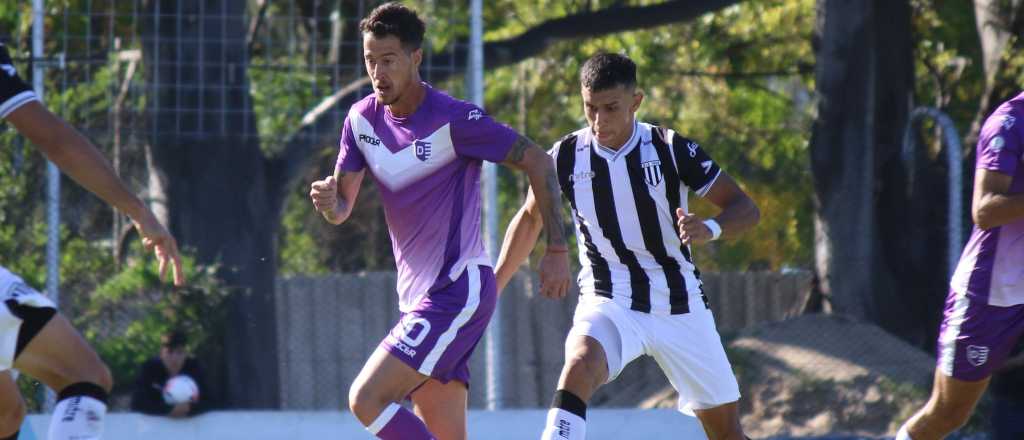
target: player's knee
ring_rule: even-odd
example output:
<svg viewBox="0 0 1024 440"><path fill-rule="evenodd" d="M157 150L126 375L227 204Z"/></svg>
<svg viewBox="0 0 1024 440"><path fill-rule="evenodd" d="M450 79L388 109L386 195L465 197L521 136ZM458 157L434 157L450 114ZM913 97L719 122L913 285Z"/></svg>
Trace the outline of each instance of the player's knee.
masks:
<svg viewBox="0 0 1024 440"><path fill-rule="evenodd" d="M382 396L364 383L357 381L350 387L348 396L349 402L349 409L364 425L368 425L373 422L387 403Z"/></svg>
<svg viewBox="0 0 1024 440"><path fill-rule="evenodd" d="M0 409L0 436L6 436L18 431L26 415L26 408L21 399L17 399L17 404L4 405L4 407Z"/></svg>

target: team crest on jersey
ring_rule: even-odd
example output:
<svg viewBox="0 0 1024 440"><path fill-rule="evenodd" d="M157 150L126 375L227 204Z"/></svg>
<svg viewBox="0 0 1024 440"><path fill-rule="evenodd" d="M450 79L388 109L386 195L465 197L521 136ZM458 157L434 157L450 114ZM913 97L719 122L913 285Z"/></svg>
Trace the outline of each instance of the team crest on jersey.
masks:
<svg viewBox="0 0 1024 440"><path fill-rule="evenodd" d="M431 155L432 149L431 143L426 141L420 140L416 140L414 143L415 153L416 157L420 160L425 162L429 159Z"/></svg>
<svg viewBox="0 0 1024 440"><path fill-rule="evenodd" d="M989 355L989 348L985 346L968 345L966 352L968 361L972 366L978 367L986 363Z"/></svg>
<svg viewBox="0 0 1024 440"><path fill-rule="evenodd" d="M661 164L660 160L651 160L641 164L647 184L654 187L658 186L663 181L663 177L660 165Z"/></svg>

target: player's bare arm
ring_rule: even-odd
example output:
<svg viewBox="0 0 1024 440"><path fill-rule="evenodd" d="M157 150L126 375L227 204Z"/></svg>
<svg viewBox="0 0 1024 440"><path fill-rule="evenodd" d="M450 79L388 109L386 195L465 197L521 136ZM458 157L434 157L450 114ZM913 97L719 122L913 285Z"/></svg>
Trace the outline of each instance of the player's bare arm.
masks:
<svg viewBox="0 0 1024 440"><path fill-rule="evenodd" d="M536 243L543 228L543 219L537 206L536 199L531 188L524 204L510 222L507 228L501 250L498 259L495 274L499 295L521 265L525 262Z"/></svg>
<svg viewBox="0 0 1024 440"><path fill-rule="evenodd" d="M760 213L755 203L728 174L722 171L705 196L705 198L722 210L713 219L721 228L720 238L730 238L735 237L755 226L759 222ZM684 244L701 244L712 240L713 234L705 220L694 214L687 214L678 208L677 213L680 238Z"/></svg>
<svg viewBox="0 0 1024 440"><path fill-rule="evenodd" d="M564 234L562 212L560 202L561 193L554 163L551 157L532 141L524 136L520 136L515 142L502 163L525 172L530 182L530 187L542 220L547 239L547 251L540 264L541 294L550 298L563 298L567 292L570 283L567 240Z"/></svg>
<svg viewBox="0 0 1024 440"><path fill-rule="evenodd" d="M1024 194L1008 194L1012 180L1012 176L995 171L979 168L976 172L972 206L972 219L980 229L989 229L1001 226L1024 218Z"/></svg>
<svg viewBox="0 0 1024 440"><path fill-rule="evenodd" d="M339 225L348 219L351 214L366 170L352 173L336 170L334 175L312 183L310 194L315 209L323 216L326 221L335 225Z"/></svg>
<svg viewBox="0 0 1024 440"><path fill-rule="evenodd" d="M126 188L104 156L81 134L38 102L30 102L21 106L6 117L22 135L31 141L47 158L79 184L131 218L147 249L154 251L158 259L161 278L170 267L175 285L183 285L185 281L181 261L175 240L143 202Z"/></svg>

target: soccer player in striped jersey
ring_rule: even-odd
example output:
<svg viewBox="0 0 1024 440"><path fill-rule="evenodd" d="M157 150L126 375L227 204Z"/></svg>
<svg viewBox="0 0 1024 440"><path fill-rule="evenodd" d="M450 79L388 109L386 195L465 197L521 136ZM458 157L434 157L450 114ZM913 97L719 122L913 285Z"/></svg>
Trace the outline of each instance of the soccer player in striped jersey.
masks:
<svg viewBox="0 0 1024 440"><path fill-rule="evenodd" d="M566 358L541 439L584 440L587 402L599 386L615 378L629 362L644 354L654 357L679 394L679 410L696 415L712 440L743 440L738 411L738 386L706 302L689 246L723 238L732 238L756 225L760 214L754 203L700 146L669 129L637 121L634 116L644 98L636 81L636 65L626 56L603 53L590 58L581 69L582 96L588 126L561 139L551 151L562 190L572 209L582 269L578 279L581 295L565 345ZM529 195L507 230L497 269L498 288L503 288L532 250L541 228L540 215L534 194ZM714 219L703 219L687 211L688 190L708 200L722 210Z"/></svg>
<svg viewBox="0 0 1024 440"><path fill-rule="evenodd" d="M56 312L55 304L7 269L0 267L0 398L0 440L16 439L26 409L10 369L17 369L39 380L58 392L58 401L51 422L48 438L54 440L96 440L101 438L107 398L112 382L109 370L64 316ZM0 43L0 117L10 123L50 160L80 184L130 217L148 249L153 247L159 260L161 276L171 264L176 285L184 284L184 280L175 240L141 201L125 187L103 156L85 137L45 108L32 90L17 74L5 46Z"/></svg>
<svg viewBox="0 0 1024 440"><path fill-rule="evenodd" d="M414 11L395 2L378 6L361 24L365 64L375 92L352 106L343 126L335 175L312 184L311 195L315 208L332 224L342 224L351 213L364 175L369 173L376 182L391 236L397 264L400 320L368 360L349 391L349 405L354 415L377 437L386 440L465 440L468 375L468 360L492 315L497 295L491 263L480 240L480 200L479 183L482 161L500 162L527 173L548 235L548 253L542 263L544 289L552 295L563 295L569 286L569 264L559 205L560 194L553 164L543 150L505 125L497 123L479 107L455 99L421 81L418 72L423 53L420 47L426 27ZM411 396L416 415L398 404L407 396Z"/></svg>
<svg viewBox="0 0 1024 440"><path fill-rule="evenodd" d="M977 143L972 215L975 225L951 280L938 340L938 356L931 397L924 407L903 425L896 436L897 440L930 440L943 438L966 423L987 386L993 372L1001 367L1024 331L1024 92L997 107L984 124Z"/></svg>

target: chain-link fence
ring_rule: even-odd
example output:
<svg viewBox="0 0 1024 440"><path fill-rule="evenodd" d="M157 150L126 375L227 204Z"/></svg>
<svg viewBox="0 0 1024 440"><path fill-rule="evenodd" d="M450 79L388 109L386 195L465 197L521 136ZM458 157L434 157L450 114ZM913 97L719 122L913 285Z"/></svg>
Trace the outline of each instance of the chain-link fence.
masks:
<svg viewBox="0 0 1024 440"><path fill-rule="evenodd" d="M370 92L363 64L358 21L380 2L368 1L107 1L48 2L44 10L43 57L32 58L32 2L0 7L0 22L5 32L0 37L11 53L20 76L32 85L34 67L43 66L43 93L46 106L80 130L110 159L116 172L167 223L169 189L182 184L167 180L160 155L175 155L177 146L167 147L165 138L185 139L185 144L206 139L227 139L240 145L215 145L206 148L212 149L237 150L258 148L268 163L294 162L297 174L319 175L332 167L338 134L349 104ZM138 364L157 353L161 334L173 327L187 327L195 353L209 355L214 388L227 377L223 350L226 313L225 288L209 265L220 257L205 258L193 248L188 265L194 288L186 290L161 289L137 244L129 220L72 183L62 187L61 307L91 341L112 368L116 380L114 408L125 409ZM40 190L45 187L45 161L12 127L2 123L2 199L4 264L41 289L45 286L45 212ZM465 52L464 39L427 40L423 78L460 95L464 64L456 65L456 57ZM418 5L434 25L446 26L457 9ZM38 410L34 381L22 379L32 410ZM212 398L228 398L222 388L206 394ZM307 185L305 178L279 180L288 184ZM444 44L440 51L432 49L435 40ZM370 204L373 219L382 214ZM214 167L231 168L227 161Z"/></svg>
<svg viewBox="0 0 1024 440"><path fill-rule="evenodd" d="M223 138L257 145L267 158L286 158L291 150L306 149L316 161L297 172L304 177L322 176L331 165L338 133L349 102L368 93L357 23L378 1L97 1L54 2L46 8L45 58L31 59L30 5L0 8L0 20L13 31L0 37L10 48L20 74L28 80L33 63L45 64L46 105L86 134L111 159L117 172L158 211L167 211L152 147L163 138ZM874 434L889 432L925 400L934 364L932 355L873 325L827 314L806 312L815 299L813 281L807 272L706 275L707 291L743 393L743 422L751 435L847 433ZM196 353L205 356L215 378L225 377L223 312L224 289L212 274L199 269L200 288L183 292L156 288L151 269L137 268L129 222L73 185L63 186L63 307L113 368L117 382L115 409L125 409L137 363L155 354L161 332L175 325L191 325ZM279 279L275 305L276 359L281 409L337 409L345 406L346 388L370 351L396 319L393 274L324 275L324 267L298 257L280 263L318 275ZM525 276L501 301L505 333L507 406L546 406L562 363L562 345L576 299L552 305L535 296ZM0 247L6 265L37 286L44 285L42 185L45 180L41 157L8 127L0 135L3 147L0 159ZM427 1L416 3L441 36L427 40L423 78L461 97L465 63L464 14L455 3ZM594 405L648 407L674 406L674 392L650 358L638 362L595 397ZM367 217L354 223L348 236L334 236L333 245L357 235L368 242L358 260L331 260L330 269L364 265L373 269L390 267L387 233L372 193L362 197ZM278 249L286 254L301 244L313 254L318 244L286 232L308 224L285 215ZM484 377L481 346L473 360L472 373L478 385ZM471 387L471 405L483 404L483 386ZM526 110L527 101L495 103ZM984 425L984 407L974 425Z"/></svg>

